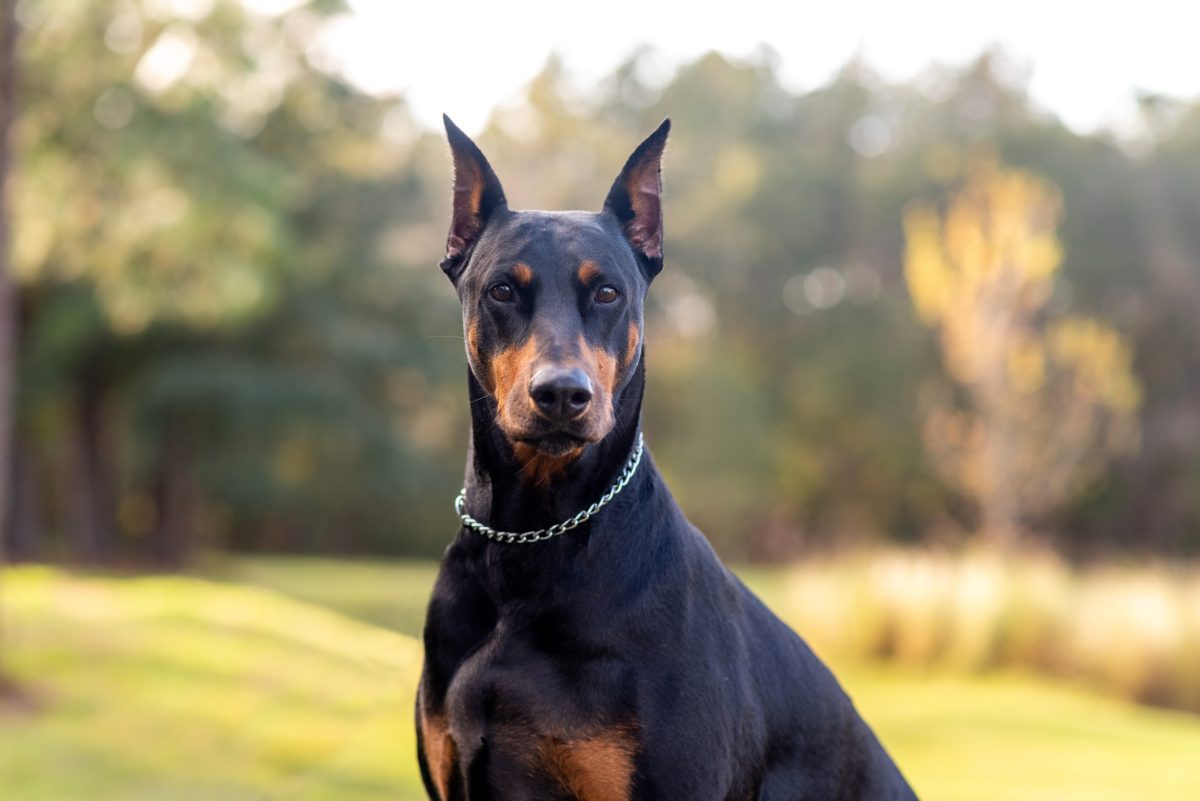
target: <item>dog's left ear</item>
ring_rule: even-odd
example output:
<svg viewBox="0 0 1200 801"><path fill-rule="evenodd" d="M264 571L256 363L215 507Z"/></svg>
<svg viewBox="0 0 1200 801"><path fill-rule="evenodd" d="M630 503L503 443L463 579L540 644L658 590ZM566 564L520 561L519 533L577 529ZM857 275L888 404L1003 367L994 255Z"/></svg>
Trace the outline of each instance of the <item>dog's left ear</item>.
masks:
<svg viewBox="0 0 1200 801"><path fill-rule="evenodd" d="M443 119L454 162L454 177L452 219L447 238L446 255L440 266L451 279L456 281L470 247L478 240L489 218L494 212L507 206L503 188L483 153L474 142L444 114Z"/></svg>
<svg viewBox="0 0 1200 801"><path fill-rule="evenodd" d="M648 278L653 278L661 270L663 262L663 242L661 162L670 127L670 119L665 119L655 131L641 143L629 158L613 185L604 203L604 209L613 213L620 223L627 239L642 263Z"/></svg>

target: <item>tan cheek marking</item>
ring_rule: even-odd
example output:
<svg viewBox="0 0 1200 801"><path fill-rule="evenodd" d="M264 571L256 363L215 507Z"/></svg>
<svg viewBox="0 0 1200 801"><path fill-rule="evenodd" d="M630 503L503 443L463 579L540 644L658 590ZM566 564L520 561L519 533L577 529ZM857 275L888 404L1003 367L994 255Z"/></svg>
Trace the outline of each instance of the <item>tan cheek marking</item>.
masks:
<svg viewBox="0 0 1200 801"><path fill-rule="evenodd" d="M610 397L615 396L617 368L617 360L613 355L602 349L595 351L595 356L600 380L608 392Z"/></svg>
<svg viewBox="0 0 1200 801"><path fill-rule="evenodd" d="M514 452L517 459L521 464L521 473L536 486L543 488L548 487L582 453L582 447L574 449L564 454L556 456L543 453L532 446L524 443L515 443Z"/></svg>
<svg viewBox="0 0 1200 801"><path fill-rule="evenodd" d="M478 345L478 325L477 321L473 320L468 324L467 338L467 342L471 358L477 363L482 363L482 360Z"/></svg>
<svg viewBox="0 0 1200 801"><path fill-rule="evenodd" d="M599 266L593 261L587 260L582 262L577 271L578 278L584 285L588 285L591 281L599 272Z"/></svg>
<svg viewBox="0 0 1200 801"><path fill-rule="evenodd" d="M626 729L616 728L586 739L563 741L544 739L540 745L541 757L548 772L570 793L580 801L629 801L636 749L632 736Z"/></svg>
<svg viewBox="0 0 1200 801"><path fill-rule="evenodd" d="M580 340L580 352L584 359L592 369L591 371L611 397L614 393L615 389L617 369L617 361L613 354L602 348L591 348L581 335Z"/></svg>
<svg viewBox="0 0 1200 801"><path fill-rule="evenodd" d="M533 270L528 264L521 262L517 262L512 269L512 273L515 280L523 286L528 286L533 278Z"/></svg>
<svg viewBox="0 0 1200 801"><path fill-rule="evenodd" d="M497 402L498 416L503 417L506 409L506 403L514 387L527 372L528 366L536 355L538 347L534 337L530 337L524 344L509 348L495 355L491 362L492 390Z"/></svg>
<svg viewBox="0 0 1200 801"><path fill-rule="evenodd" d="M623 367L628 367L633 361L636 355L640 334L639 329L636 323L631 323L629 328L626 351L623 362Z"/></svg>
<svg viewBox="0 0 1200 801"><path fill-rule="evenodd" d="M427 715L423 710L421 715L422 743L427 766L440 797L444 801L449 798L449 786L456 759L456 748L453 740L450 736L443 716Z"/></svg>
<svg viewBox="0 0 1200 801"><path fill-rule="evenodd" d="M617 368L617 361L614 356L602 348L592 348L580 334L579 345L580 354L585 366L585 371L594 378L607 395L607 400L598 411L602 417L596 418L596 425L601 428L606 428L611 422L613 418L613 410L612 405L615 395ZM596 392L597 399L600 400L600 393Z"/></svg>

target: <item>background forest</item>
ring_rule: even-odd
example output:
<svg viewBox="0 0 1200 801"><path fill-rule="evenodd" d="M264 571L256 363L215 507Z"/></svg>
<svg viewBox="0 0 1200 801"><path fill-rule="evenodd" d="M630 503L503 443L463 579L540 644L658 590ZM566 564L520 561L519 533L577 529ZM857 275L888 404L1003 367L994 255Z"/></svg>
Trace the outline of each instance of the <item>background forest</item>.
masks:
<svg viewBox="0 0 1200 801"><path fill-rule="evenodd" d="M22 2L21 69L11 196L18 318L18 392L6 545L12 557L179 563L198 548L436 555L454 527L449 503L460 482L467 428L460 318L451 288L437 269L447 223L450 170L442 134L416 124L402 99L367 96L304 57L327 3L268 19L221 2L201 19L173 19L129 3L74 3L72 10ZM1101 372L1131 370L1125 447L1105 451L1082 473L1062 465L1064 490L1018 511L1022 528L1076 555L1111 550L1185 554L1200 548L1200 326L1200 105L1144 96L1144 134L1134 141L1073 133L1026 101L1020 71L996 52L960 68L933 68L914 85L889 85L855 62L814 92L791 94L776 79L777 54L765 49L748 63L712 54L683 66L663 86L643 83L636 54L600 84L579 91L553 58L528 88L525 103L497 110L479 138L518 207L596 208L624 153L665 115L676 125L666 166L668 266L650 294L648 429L651 445L688 512L728 557L758 559L794 555L807 546L852 542L952 542L981 527L980 489L965 486L939 465L928 419L966 387L941 357L938 328L917 312L905 273L905 215L917 201L944 206L981 160L1031 171L1059 194L1061 261L1027 319L1043 328L1068 315L1095 319L1116 338L1117 354L1080 356Z"/></svg>

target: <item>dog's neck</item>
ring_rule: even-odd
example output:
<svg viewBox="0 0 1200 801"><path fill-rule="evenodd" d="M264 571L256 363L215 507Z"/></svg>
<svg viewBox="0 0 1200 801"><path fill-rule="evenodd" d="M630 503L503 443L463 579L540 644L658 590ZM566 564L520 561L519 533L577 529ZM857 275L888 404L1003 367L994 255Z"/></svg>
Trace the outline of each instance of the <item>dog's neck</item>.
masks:
<svg viewBox="0 0 1200 801"><path fill-rule="evenodd" d="M639 428L645 377L643 361L641 356L627 383L613 400L614 426L601 442L586 446L580 454L545 484L539 484L523 467L512 446L495 422L497 411L495 401L468 370L472 420L465 485L467 512L498 531L522 532L544 528L570 518L600 498L617 478L630 456Z"/></svg>

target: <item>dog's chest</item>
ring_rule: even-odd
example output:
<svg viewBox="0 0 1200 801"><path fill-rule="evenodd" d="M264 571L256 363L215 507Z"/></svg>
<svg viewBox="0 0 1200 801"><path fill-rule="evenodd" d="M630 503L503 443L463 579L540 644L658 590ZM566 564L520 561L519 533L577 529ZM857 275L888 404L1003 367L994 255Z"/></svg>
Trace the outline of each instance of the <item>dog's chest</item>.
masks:
<svg viewBox="0 0 1200 801"><path fill-rule="evenodd" d="M464 738L487 733L497 728L516 726L532 730L528 733L551 736L565 736L575 731L620 717L620 697L628 697L633 678L624 661L580 647L547 649L526 632L513 632L502 621L479 648L460 663L449 684L444 707Z"/></svg>
<svg viewBox="0 0 1200 801"><path fill-rule="evenodd" d="M610 656L579 657L537 647L527 636L510 632L502 623L482 646L460 665L449 685L445 700L449 732L466 767L486 742L492 765L511 766L516 774L551 785L564 795L586 801L622 801L628 797L637 749L637 733L631 708L623 707L622 700L632 697L632 677L624 665Z"/></svg>

